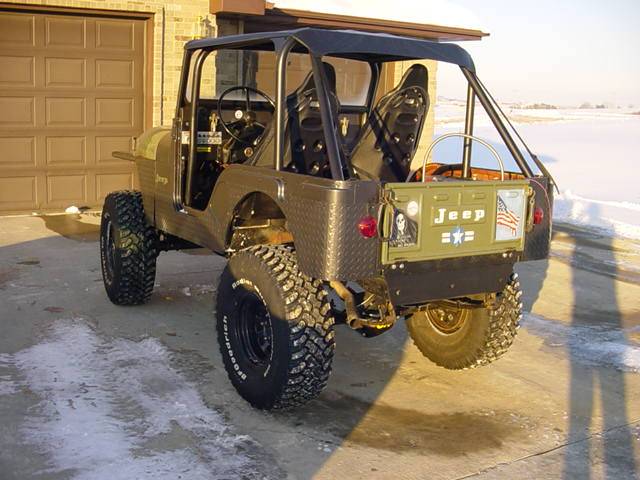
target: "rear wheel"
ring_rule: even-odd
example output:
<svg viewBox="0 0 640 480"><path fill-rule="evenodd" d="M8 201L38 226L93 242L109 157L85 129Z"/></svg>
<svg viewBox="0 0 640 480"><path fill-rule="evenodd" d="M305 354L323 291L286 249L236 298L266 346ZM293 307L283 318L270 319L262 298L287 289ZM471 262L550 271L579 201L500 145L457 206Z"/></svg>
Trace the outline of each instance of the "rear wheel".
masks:
<svg viewBox="0 0 640 480"><path fill-rule="evenodd" d="M155 279L157 251L157 235L154 229L148 225L144 212L141 193L133 191L111 192L105 199L102 213L100 243L101 263L104 286L110 300L116 305L137 305L147 302L152 293Z"/></svg>
<svg viewBox="0 0 640 480"><path fill-rule="evenodd" d="M295 253L285 246L257 246L242 251L231 257L220 279L216 307L218 340L225 367L232 383L240 395L257 409L284 409L299 406L316 397L328 383L334 351L334 322L326 292L319 281L311 279L298 270Z"/></svg>
<svg viewBox="0 0 640 480"><path fill-rule="evenodd" d="M521 293L517 275L513 274L504 290L482 305L472 306L450 302L435 302L427 305L427 309L411 316L406 322L411 336L421 353L438 365L450 369L465 369L486 365L503 356L514 341L522 314Z"/></svg>

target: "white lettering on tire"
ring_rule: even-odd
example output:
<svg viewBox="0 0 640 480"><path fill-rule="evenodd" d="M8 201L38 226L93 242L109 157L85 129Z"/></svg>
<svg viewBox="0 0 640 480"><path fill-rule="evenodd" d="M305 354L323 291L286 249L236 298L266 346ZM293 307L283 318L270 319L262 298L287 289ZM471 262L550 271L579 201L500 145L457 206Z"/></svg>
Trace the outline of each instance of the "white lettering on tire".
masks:
<svg viewBox="0 0 640 480"><path fill-rule="evenodd" d="M233 366L233 368L236 373L242 380L246 380L247 376L241 369L235 357L230 343L229 336L228 318L227 315L223 315L223 328L225 344L227 348L227 354L228 354Z"/></svg>

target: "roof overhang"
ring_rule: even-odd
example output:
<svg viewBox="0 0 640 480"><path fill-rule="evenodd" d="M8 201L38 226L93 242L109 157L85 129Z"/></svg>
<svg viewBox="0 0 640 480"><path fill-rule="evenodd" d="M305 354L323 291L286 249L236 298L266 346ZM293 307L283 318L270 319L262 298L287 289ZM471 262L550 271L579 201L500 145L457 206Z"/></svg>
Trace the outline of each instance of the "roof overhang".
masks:
<svg viewBox="0 0 640 480"><path fill-rule="evenodd" d="M456 44L394 35L390 34L349 30L325 29L307 27L294 30L281 30L274 32L262 32L214 37L192 40L185 45L186 50L217 48L263 50L275 50L277 40L291 39L295 41L293 52L308 52L317 56L333 56L371 62L381 62L424 59L428 59L455 64L468 70L475 71L472 58L463 48Z"/></svg>
<svg viewBox="0 0 640 480"><path fill-rule="evenodd" d="M351 29L370 32L380 32L439 41L479 40L489 34L478 30L472 29L387 20L375 18L367 18L302 10L276 8L274 5L264 0L210 0L210 12L222 18L237 18L245 21L245 32L271 31L305 27L317 27L341 29Z"/></svg>

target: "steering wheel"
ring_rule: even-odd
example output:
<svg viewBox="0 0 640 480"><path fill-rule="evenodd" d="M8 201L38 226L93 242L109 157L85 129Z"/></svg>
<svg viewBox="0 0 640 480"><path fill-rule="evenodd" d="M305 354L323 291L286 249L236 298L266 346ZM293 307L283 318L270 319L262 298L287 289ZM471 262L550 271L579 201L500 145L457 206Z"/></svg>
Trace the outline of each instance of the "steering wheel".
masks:
<svg viewBox="0 0 640 480"><path fill-rule="evenodd" d="M244 145L253 146L254 144L238 136L229 126L230 123L224 121L222 115L222 106L224 97L233 92L239 90L245 92L245 105L244 111L240 110L236 111L237 122L232 123L244 123L243 129L249 127L256 126L260 127L264 131L267 127L256 120L255 112L251 108L251 104L250 93L254 93L265 99L275 111L275 103L267 94L255 88L248 86L240 85L228 88L218 97L217 114L221 125L227 134L236 141ZM242 116L238 116L239 111Z"/></svg>
<svg viewBox="0 0 640 480"><path fill-rule="evenodd" d="M440 165L437 169L432 172L431 173L432 176L444 175L446 173L461 170L463 169L463 165L462 163L458 163L456 164L446 164Z"/></svg>

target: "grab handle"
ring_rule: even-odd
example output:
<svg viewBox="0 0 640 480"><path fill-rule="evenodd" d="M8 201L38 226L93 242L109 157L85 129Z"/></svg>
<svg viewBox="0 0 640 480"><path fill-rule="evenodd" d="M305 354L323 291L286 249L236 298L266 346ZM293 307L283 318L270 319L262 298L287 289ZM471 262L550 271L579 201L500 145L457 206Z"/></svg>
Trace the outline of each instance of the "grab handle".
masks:
<svg viewBox="0 0 640 480"><path fill-rule="evenodd" d="M427 151L422 166L422 182L425 182L426 168L428 159L435 146L442 141L451 137L461 137L476 141L485 146L493 155L496 159L500 167L501 181L505 180L504 164L499 154L495 148L483 139L463 133L459 133L451 133L445 134L439 137L432 142ZM409 179L412 175L410 173Z"/></svg>

